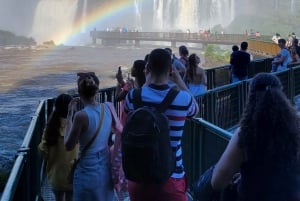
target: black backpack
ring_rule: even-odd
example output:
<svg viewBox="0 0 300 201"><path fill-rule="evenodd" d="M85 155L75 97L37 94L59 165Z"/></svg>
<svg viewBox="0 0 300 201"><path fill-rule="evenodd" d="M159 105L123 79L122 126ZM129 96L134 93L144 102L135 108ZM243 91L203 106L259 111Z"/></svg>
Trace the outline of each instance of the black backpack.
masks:
<svg viewBox="0 0 300 201"><path fill-rule="evenodd" d="M141 89L135 89L133 92L133 100L134 110L128 114L122 133L122 163L124 172L127 179L139 183L154 183L159 184L165 182L170 177L176 166L176 162L175 151L173 151L170 143L169 124L167 116L164 113L180 91L171 88L162 102L157 106L148 106L144 104L141 99Z"/></svg>

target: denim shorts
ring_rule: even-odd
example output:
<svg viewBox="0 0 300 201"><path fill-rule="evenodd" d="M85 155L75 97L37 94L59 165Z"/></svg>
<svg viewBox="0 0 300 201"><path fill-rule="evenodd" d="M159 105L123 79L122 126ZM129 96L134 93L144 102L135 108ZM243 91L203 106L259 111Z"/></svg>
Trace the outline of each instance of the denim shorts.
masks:
<svg viewBox="0 0 300 201"><path fill-rule="evenodd" d="M111 175L110 160L109 149L105 149L96 153L89 153L82 158L78 164L76 168L74 173L73 188L73 201L87 201L89 200L93 201L106 200L108 201L113 199L113 185Z"/></svg>

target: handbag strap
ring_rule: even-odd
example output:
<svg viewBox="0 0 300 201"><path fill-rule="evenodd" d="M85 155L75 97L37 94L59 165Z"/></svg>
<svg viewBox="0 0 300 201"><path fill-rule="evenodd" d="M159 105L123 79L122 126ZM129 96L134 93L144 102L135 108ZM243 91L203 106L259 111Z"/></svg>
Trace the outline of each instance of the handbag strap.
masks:
<svg viewBox="0 0 300 201"><path fill-rule="evenodd" d="M80 156L77 161L79 161L90 146L98 135L101 127L102 127L103 122L104 118L104 105L102 104L100 104L101 111L99 120L99 124L97 128L95 133L92 138L88 143L83 149L80 155Z"/></svg>

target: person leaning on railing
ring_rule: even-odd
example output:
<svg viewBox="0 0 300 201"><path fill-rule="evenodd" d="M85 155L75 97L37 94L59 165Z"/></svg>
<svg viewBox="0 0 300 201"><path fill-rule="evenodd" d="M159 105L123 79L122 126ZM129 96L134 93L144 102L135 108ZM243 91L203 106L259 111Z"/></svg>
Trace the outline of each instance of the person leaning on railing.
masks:
<svg viewBox="0 0 300 201"><path fill-rule="evenodd" d="M300 144L299 119L294 108L282 90L282 85L279 79L275 75L268 73L260 73L255 76L250 84L248 100L239 127L233 135L226 149L214 168L211 181L212 188L217 191L223 190L230 182L236 172L240 171L241 177L238 183L238 200L245 201L280 201L287 200L300 201L300 162L299 164Z"/></svg>

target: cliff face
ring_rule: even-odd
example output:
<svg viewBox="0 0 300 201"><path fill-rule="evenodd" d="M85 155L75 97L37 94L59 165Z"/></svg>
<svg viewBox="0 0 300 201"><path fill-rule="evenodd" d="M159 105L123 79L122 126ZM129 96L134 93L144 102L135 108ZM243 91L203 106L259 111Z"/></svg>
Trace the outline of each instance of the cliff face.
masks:
<svg viewBox="0 0 300 201"><path fill-rule="evenodd" d="M7 30L12 32L18 35L22 35L26 36L30 33L32 25L34 15L34 11L39 1L40 0L28 0L24 1L16 0L0 0L0 30Z"/></svg>
<svg viewBox="0 0 300 201"><path fill-rule="evenodd" d="M23 36L17 36L14 34L10 32L6 31L1 31L0 29L0 46L4 46L19 45L26 46L35 45L35 43L34 39L30 38L27 38Z"/></svg>

